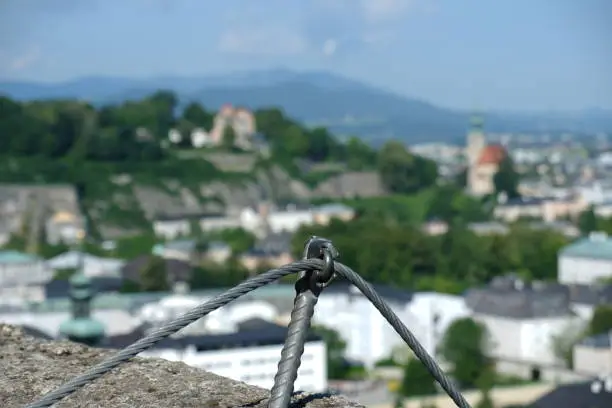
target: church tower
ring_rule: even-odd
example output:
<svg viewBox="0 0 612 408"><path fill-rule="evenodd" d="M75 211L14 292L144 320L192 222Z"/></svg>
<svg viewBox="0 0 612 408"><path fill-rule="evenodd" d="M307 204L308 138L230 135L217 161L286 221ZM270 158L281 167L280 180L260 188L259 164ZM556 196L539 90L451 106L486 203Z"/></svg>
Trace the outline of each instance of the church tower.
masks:
<svg viewBox="0 0 612 408"><path fill-rule="evenodd" d="M467 134L466 141L465 155L467 168L466 173L467 191L470 193L475 194L477 189L478 179L478 162L481 155L486 146L486 141L483 127L484 121L480 115L473 115L470 120L470 127Z"/></svg>
<svg viewBox="0 0 612 408"><path fill-rule="evenodd" d="M479 115L473 115L470 120L470 127L467 134L466 147L466 157L468 165L470 168L475 165L481 152L486 146L486 140L483 128L484 122L483 118Z"/></svg>
<svg viewBox="0 0 612 408"><path fill-rule="evenodd" d="M70 295L72 307L72 315L70 319L62 323L60 327L60 332L61 336L70 340L92 346L100 345L105 336L104 325L90 316L90 307L91 301L94 295L90 279L81 272L77 272L70 280Z"/></svg>

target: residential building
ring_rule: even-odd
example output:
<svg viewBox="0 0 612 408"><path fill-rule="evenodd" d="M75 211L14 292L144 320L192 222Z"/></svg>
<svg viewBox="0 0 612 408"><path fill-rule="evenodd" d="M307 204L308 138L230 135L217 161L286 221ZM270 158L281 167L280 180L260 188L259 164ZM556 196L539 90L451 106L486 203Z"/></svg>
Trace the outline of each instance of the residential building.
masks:
<svg viewBox="0 0 612 408"><path fill-rule="evenodd" d="M161 215L156 216L152 222L155 235L166 240L173 240L189 236L196 231L191 231L196 223L200 230L205 232L210 231L216 231L225 229L238 228L241 226L239 218L227 215L220 212L211 213L193 214Z"/></svg>
<svg viewBox="0 0 612 408"><path fill-rule="evenodd" d="M240 215L240 222L242 228L253 233L262 238L270 234L277 234L285 232L296 232L301 226L315 224L326 225L333 219L338 219L344 221L352 220L355 216L355 210L349 207L341 204L329 204L318 206L290 204L282 208L275 208L271 205L262 203L256 208L250 207L244 208Z"/></svg>
<svg viewBox="0 0 612 408"><path fill-rule="evenodd" d="M61 254L46 261L47 266L55 271L73 269L81 269L85 275L90 277L113 276L117 276L126 261L120 259L106 258L96 256L75 250L72 250Z"/></svg>
<svg viewBox="0 0 612 408"><path fill-rule="evenodd" d="M600 204L606 202L612 201L612 182L608 179L601 180L597 180L590 183L577 186L575 189L580 196L589 204L594 204L592 205Z"/></svg>
<svg viewBox="0 0 612 408"><path fill-rule="evenodd" d="M610 201L604 201L595 205L594 206L594 210L595 214L599 217L606 218L611 218L612 216L612 200L608 200Z"/></svg>
<svg viewBox="0 0 612 408"><path fill-rule="evenodd" d="M192 267L190 263L181 260L169 258L171 259L163 259L165 272L169 285L172 287L178 283L187 283L190 281L192 273ZM154 259L154 255L142 255L126 263L121 270L121 275L125 281L129 281L139 285L141 281L141 271Z"/></svg>
<svg viewBox="0 0 612 408"><path fill-rule="evenodd" d="M318 184L312 193L312 197L322 197L338 199L347 199L384 196L387 192L378 173L373 171L364 171L362 172L345 172L332 177Z"/></svg>
<svg viewBox="0 0 612 408"><path fill-rule="evenodd" d="M356 214L355 210L352 208L343 204L336 204L332 203L315 207L312 209L313 215L313 223L320 225L325 225L329 224L331 220L336 219L346 222L350 221L354 219Z"/></svg>
<svg viewBox="0 0 612 408"><path fill-rule="evenodd" d="M467 317L471 315L471 311L467 306L463 296L444 294L432 292L415 292L408 307L410 321L405 322L418 339L429 354L435 357L441 340L448 327L456 320Z"/></svg>
<svg viewBox="0 0 612 408"><path fill-rule="evenodd" d="M291 245L292 233L288 232L281 232L279 233L273 233L269 234L263 238L259 239L254 248L241 255L240 259L242 264L249 270L255 270L261 267L277 267L291 263L294 259L291 252Z"/></svg>
<svg viewBox="0 0 612 408"><path fill-rule="evenodd" d="M597 335L588 337L584 339L573 348L573 370L591 375L594 377L607 374L612 375L612 331L609 333L604 333Z"/></svg>
<svg viewBox="0 0 612 408"><path fill-rule="evenodd" d="M164 339L139 355L143 357L156 357L174 361L181 361L191 366L201 368L213 373L267 389L272 388L281 352L288 329L260 319L248 319L237 324L235 331L222 334L188 335ZM327 387L326 349L325 344L320 338L311 334L307 337L294 390L317 393L325 391ZM107 347L123 348L144 336L144 331L136 331L127 335L107 338Z"/></svg>
<svg viewBox="0 0 612 408"><path fill-rule="evenodd" d="M323 292L318 302L313 319L315 323L335 329L347 344L346 351L346 357L364 364L367 368L372 368L376 361L390 356L394 348L404 343L378 311L357 289L345 281L336 281ZM409 305L412 298L412 294L403 290L381 285L374 285L377 292L387 301L394 312L406 323L412 321L409 310Z"/></svg>
<svg viewBox="0 0 612 408"><path fill-rule="evenodd" d="M96 293L119 293L123 286L123 281L122 277L117 275L111 276L106 276L102 275L98 276L89 277L91 286ZM68 280L61 279L54 279L45 284L44 291L45 300L54 299L63 299L68 297L70 292L70 284Z"/></svg>
<svg viewBox="0 0 612 408"><path fill-rule="evenodd" d="M558 259L558 279L559 283L570 285L579 284L590 285L606 279L612 278L612 239L602 232L595 232L586 237L578 240L566 246L559 252Z"/></svg>
<svg viewBox="0 0 612 408"><path fill-rule="evenodd" d="M523 218L535 218L540 219L546 222L553 222L565 217L576 218L581 213L588 208L587 203L577 196L564 199L558 198L537 198L533 197L529 198L519 198L502 201L495 207L494 212L495 217L506 222L513 222Z"/></svg>
<svg viewBox="0 0 612 408"><path fill-rule="evenodd" d="M569 289L572 310L582 319L585 321L590 321L594 311L599 305L612 305L612 283L602 284L597 283L595 284L573 284L567 285Z"/></svg>
<svg viewBox="0 0 612 408"><path fill-rule="evenodd" d="M32 301L38 301L44 299L44 286L53 276L53 271L45 264L44 260L39 257L15 251L0 251L0 298L4 301L10 299L26 299Z"/></svg>
<svg viewBox="0 0 612 408"><path fill-rule="evenodd" d="M69 245L75 244L81 239L85 232L85 223L83 217L79 214L67 211L58 211L50 216L46 221L45 226L45 235L48 243L52 245L56 245L61 243Z"/></svg>
<svg viewBox="0 0 612 408"><path fill-rule="evenodd" d="M503 373L537 379L557 374L548 372L547 368L562 363L553 350L553 339L565 331L578 320L570 310L570 298L568 288L558 284L548 285L537 283L529 284L513 276L496 278L488 287L469 290L465 297L466 304L471 309L473 318L484 324L490 337L489 354L497 360L497 370Z"/></svg>
<svg viewBox="0 0 612 408"><path fill-rule="evenodd" d="M251 145L251 138L256 132L256 123L254 114L249 110L245 108L236 108L229 104L225 104L220 109L214 119L214 125L210 132L210 136L212 143L218 145L222 143L226 128L230 127L233 129L235 137L234 144L238 147L245 149L250 149Z"/></svg>

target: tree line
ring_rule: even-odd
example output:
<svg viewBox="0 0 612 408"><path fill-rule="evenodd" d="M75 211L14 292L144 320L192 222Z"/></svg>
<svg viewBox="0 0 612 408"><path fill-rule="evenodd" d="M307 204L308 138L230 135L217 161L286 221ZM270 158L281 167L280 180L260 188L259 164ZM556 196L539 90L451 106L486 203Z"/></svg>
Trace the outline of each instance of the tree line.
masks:
<svg viewBox="0 0 612 408"><path fill-rule="evenodd" d="M164 149L164 142L172 128L188 135L195 128L212 129L215 112L194 101L183 107L173 92L161 90L141 99L96 107L86 102L75 100L53 100L21 102L0 95L0 155L12 160L28 158L27 167L35 166L40 173L55 174L53 182L66 181L77 177L69 171L79 167L94 169L89 163L105 163L107 168L129 169L160 163L177 162L170 149ZM299 176L294 163L297 158L317 162L343 163L348 170L378 170L387 188L393 193L410 193L433 184L437 178L437 169L434 162L412 154L400 142L390 142L378 151L354 136L342 142L323 127L308 128L288 117L278 108L265 108L254 111L257 128L271 149L270 161L288 169L292 175ZM190 148L187 138L183 138L178 148Z"/></svg>

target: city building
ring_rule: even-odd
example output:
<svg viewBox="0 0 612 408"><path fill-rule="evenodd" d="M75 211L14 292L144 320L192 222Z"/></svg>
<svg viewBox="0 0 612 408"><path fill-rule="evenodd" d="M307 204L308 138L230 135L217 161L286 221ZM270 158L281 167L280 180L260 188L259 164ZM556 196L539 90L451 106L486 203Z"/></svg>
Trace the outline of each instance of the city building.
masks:
<svg viewBox="0 0 612 408"><path fill-rule="evenodd" d="M74 250L72 250L56 256L46 261L47 266L55 271L73 269L82 269L84 274L89 277L110 276L117 276L125 263L125 261L118 259L100 257Z"/></svg>
<svg viewBox="0 0 612 408"><path fill-rule="evenodd" d="M213 373L267 389L272 388L281 352L287 333L287 328L258 318L243 320L236 324L232 331L222 333L190 334L167 338L156 344L150 349L140 354L141 357L156 357L174 361L180 361L191 366L201 368ZM298 375L295 385L295 390L310 392L324 392L327 388L326 346L324 342L316 335L309 335L306 340ZM106 347L117 348L124 348L145 335L145 330L139 329L127 335L109 337L106 341Z"/></svg>
<svg viewBox="0 0 612 408"><path fill-rule="evenodd" d="M612 331L609 333L604 333L588 337L584 339L573 348L573 369L578 372L589 374L594 377L612 373Z"/></svg>
<svg viewBox="0 0 612 408"><path fill-rule="evenodd" d="M567 285L570 292L570 298L572 305L572 310L585 321L590 321L594 311L599 306L612 304L612 283L598 284L573 284Z"/></svg>
<svg viewBox="0 0 612 408"><path fill-rule="evenodd" d="M12 299L17 299L33 301L39 301L44 299L44 286L53 276L53 270L47 266L44 260L36 256L16 251L0 251L0 298L3 302Z"/></svg>
<svg viewBox="0 0 612 408"><path fill-rule="evenodd" d="M537 283L529 284L514 276L496 278L488 287L470 290L466 293L465 300L472 313L472 317L486 326L489 337L489 353L496 361L496 366L499 372L536 380L555 375L557 372L549 372L547 368L564 363L554 353L553 340L578 321L570 307L570 297L568 288L562 285L554 284L550 285Z"/></svg>
<svg viewBox="0 0 612 408"><path fill-rule="evenodd" d="M374 306L356 288L345 281L336 281L325 289L318 302L313 319L315 323L337 330L339 334L346 343L346 358L363 363L367 368L372 368L377 361L390 356L392 352L398 345L402 345L403 341ZM376 291L387 301L394 312L406 323L412 321L409 306L412 299L412 294L403 290L383 285L374 285Z"/></svg>
<svg viewBox="0 0 612 408"><path fill-rule="evenodd" d="M589 285L595 284L607 279L612 278L612 239L602 232L593 232L587 237L578 240L566 246L559 252L558 259L558 279L559 283L570 285L580 284Z"/></svg>

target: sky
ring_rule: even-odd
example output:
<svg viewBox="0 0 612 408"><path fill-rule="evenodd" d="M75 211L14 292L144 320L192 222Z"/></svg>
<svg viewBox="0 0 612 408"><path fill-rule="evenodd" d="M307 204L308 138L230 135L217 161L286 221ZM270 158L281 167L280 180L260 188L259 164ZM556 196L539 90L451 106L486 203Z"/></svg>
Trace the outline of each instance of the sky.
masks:
<svg viewBox="0 0 612 408"><path fill-rule="evenodd" d="M108 76L141 78L172 75L199 76L229 72L275 68L331 71L407 96L423 99L441 106L466 109L535 110L568 110L600 107L612 108L612 0L188 0L0 0L0 79L55 82L93 76Z"/></svg>

